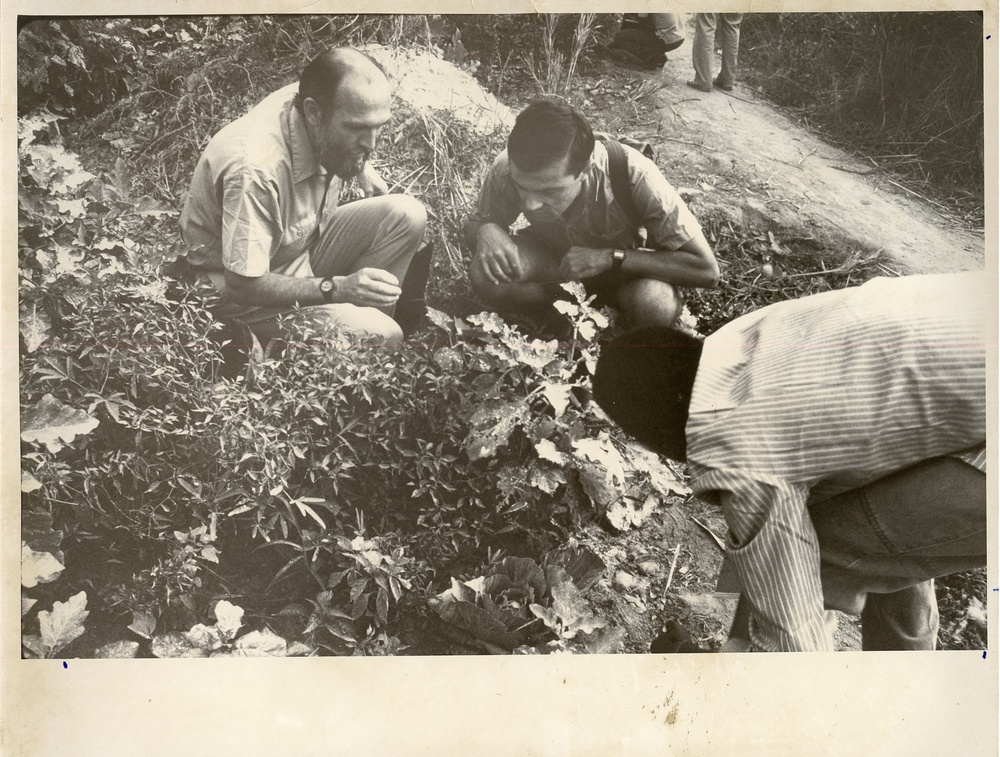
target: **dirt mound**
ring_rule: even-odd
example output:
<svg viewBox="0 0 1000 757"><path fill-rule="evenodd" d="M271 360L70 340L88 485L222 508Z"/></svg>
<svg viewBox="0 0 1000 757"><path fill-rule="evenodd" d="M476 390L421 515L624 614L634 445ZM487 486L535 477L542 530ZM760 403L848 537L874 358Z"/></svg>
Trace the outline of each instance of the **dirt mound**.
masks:
<svg viewBox="0 0 1000 757"><path fill-rule="evenodd" d="M395 88L394 95L418 111L447 112L470 127L476 134L487 135L500 129L509 130L515 121L512 111L483 89L474 77L432 52L412 49L397 49L373 45L365 48L366 52L382 65Z"/></svg>

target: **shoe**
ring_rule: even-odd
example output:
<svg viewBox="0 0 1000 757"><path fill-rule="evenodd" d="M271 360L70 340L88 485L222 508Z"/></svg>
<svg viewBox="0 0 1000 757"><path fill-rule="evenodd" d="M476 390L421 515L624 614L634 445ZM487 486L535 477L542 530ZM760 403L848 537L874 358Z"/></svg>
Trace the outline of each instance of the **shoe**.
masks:
<svg viewBox="0 0 1000 757"><path fill-rule="evenodd" d="M705 87L699 84L695 80L691 80L687 82L687 86L700 91L705 92L711 92L713 88L709 87Z"/></svg>
<svg viewBox="0 0 1000 757"><path fill-rule="evenodd" d="M693 642L689 633L680 623L673 619L669 619L666 623L664 632L655 638L650 646L650 653L658 654L669 653L706 653L710 651L699 646Z"/></svg>
<svg viewBox="0 0 1000 757"><path fill-rule="evenodd" d="M716 88L726 92L730 92L733 91L733 84L727 84L721 83L717 76L713 81L713 86Z"/></svg>
<svg viewBox="0 0 1000 757"><path fill-rule="evenodd" d="M400 285L400 296L394 312L394 317L406 337L425 323L426 310L425 293L430 274L433 250L433 244L427 243L414 253L407 271Z"/></svg>
<svg viewBox="0 0 1000 757"><path fill-rule="evenodd" d="M665 43L664 53L668 53L680 47L683 43L685 39L681 39L681 40L670 43Z"/></svg>
<svg viewBox="0 0 1000 757"><path fill-rule="evenodd" d="M397 303L393 318L401 328L405 339L409 339L416 330L426 327L429 322L426 316L427 309L425 300L421 298Z"/></svg>

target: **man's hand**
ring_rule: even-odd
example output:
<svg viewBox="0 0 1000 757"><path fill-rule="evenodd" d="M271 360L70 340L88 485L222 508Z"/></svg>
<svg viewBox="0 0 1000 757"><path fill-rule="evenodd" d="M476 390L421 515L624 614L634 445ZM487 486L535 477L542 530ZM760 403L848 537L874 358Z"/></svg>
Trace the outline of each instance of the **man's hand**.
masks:
<svg viewBox="0 0 1000 757"><path fill-rule="evenodd" d="M358 271L340 279L337 288L338 300L350 303L360 307L373 307L380 308L389 307L395 304L399 297L401 292L398 279L389 272L375 268L364 268Z"/></svg>
<svg viewBox="0 0 1000 757"><path fill-rule="evenodd" d="M591 278L612 268L612 250L605 248L592 248L572 246L560 261L559 273L567 281L579 281L586 278Z"/></svg>
<svg viewBox="0 0 1000 757"><path fill-rule="evenodd" d="M477 257L483 273L488 281L493 284L501 284L519 280L523 272L521 266L517 245L505 231L495 224L487 223L481 226L477 234Z"/></svg>
<svg viewBox="0 0 1000 757"><path fill-rule="evenodd" d="M366 163L363 171L356 179L357 185L366 198L374 197L388 194L389 189L387 184L376 170L368 163Z"/></svg>

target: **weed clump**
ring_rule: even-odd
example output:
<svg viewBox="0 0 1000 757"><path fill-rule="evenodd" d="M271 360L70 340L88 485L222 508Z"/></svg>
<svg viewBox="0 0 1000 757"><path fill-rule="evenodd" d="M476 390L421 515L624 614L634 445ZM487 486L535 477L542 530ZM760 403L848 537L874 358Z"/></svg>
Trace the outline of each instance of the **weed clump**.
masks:
<svg viewBox="0 0 1000 757"><path fill-rule="evenodd" d="M828 137L857 149L878 163L920 182L948 186L957 196L982 199L984 146L983 53L983 17L981 12L937 12L933 13L892 13L748 14L744 22L740 54L742 77L776 102L796 108L810 125L822 129Z"/></svg>

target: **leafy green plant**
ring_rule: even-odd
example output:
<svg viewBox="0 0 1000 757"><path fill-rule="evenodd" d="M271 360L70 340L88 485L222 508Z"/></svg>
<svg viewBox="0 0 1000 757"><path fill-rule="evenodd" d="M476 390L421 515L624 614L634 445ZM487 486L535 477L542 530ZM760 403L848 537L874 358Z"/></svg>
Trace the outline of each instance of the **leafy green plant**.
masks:
<svg viewBox="0 0 1000 757"><path fill-rule="evenodd" d="M622 634L605 630L605 620L595 617L584 595L603 575L606 566L593 552L572 544L546 554L541 566L530 558L505 557L484 575L469 581L451 580L451 588L429 600L430 607L445 621L465 631L489 652L508 653L516 650L527 654L528 649L554 651L602 652L614 648Z"/></svg>
<svg viewBox="0 0 1000 757"><path fill-rule="evenodd" d="M78 593L65 602L55 601L51 610L37 612L39 634L27 633L28 616L40 599L29 595L37 588L58 581L65 568L65 557L61 549L62 532L53 529L53 519L48 512L30 511L22 514L21 567L21 599L22 645L28 658L52 658L85 632L84 623L89 613L86 609L87 597L85 592Z"/></svg>
<svg viewBox="0 0 1000 757"><path fill-rule="evenodd" d="M598 439L609 425L586 401L586 388L596 355L594 341L608 320L574 289L560 305L572 336L566 343L528 338L490 313L458 319L435 312L424 342L400 350L358 345L294 316L289 320L301 336L281 356L260 353L236 379L223 378L218 325L207 311L202 291L164 277L160 264L173 258L176 234L165 230L177 212L168 204L139 194L123 160L107 171L88 171L64 143L58 116L42 113L19 122L19 230L23 495L25 511L44 513L63 536L60 555L28 559L29 570L52 560L72 567L59 573L59 590L85 587L103 623L119 622L144 641L186 632L236 577L242 551L264 549L249 609L268 618L275 591L301 609L295 633L323 653L398 653L397 625L422 591L494 549L510 546L537 554L561 540L583 520L600 516L644 475L616 467L612 442ZM130 641L97 652L121 657L137 652Z"/></svg>
<svg viewBox="0 0 1000 757"><path fill-rule="evenodd" d="M223 600L216 604L213 611L217 621L212 625L198 624L185 632L172 632L157 636L152 640L151 649L154 656L162 658L219 657L272 657L301 656L310 654L312 650L300 644L288 644L283 638L266 629L239 634L243 624L244 609Z"/></svg>
<svg viewBox="0 0 1000 757"><path fill-rule="evenodd" d="M22 635L22 645L30 657L51 658L86 632L83 624L90 612L86 610L87 602L86 592L80 592L64 602L56 601L51 611L40 611L38 615L39 635L27 634Z"/></svg>
<svg viewBox="0 0 1000 757"><path fill-rule="evenodd" d="M288 605L279 614L287 619L297 619L300 627L297 632L309 645L336 654L368 654L379 648L381 654L399 649L399 642L387 632L394 622L396 611L423 571L403 546L392 546L387 536L370 539L360 535L350 540L346 536L308 532L304 544L271 542L269 546L286 546L299 553L276 574L274 582L299 562L324 589L306 601Z"/></svg>

